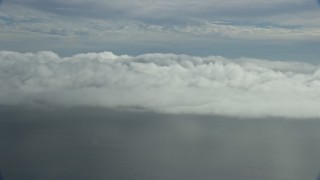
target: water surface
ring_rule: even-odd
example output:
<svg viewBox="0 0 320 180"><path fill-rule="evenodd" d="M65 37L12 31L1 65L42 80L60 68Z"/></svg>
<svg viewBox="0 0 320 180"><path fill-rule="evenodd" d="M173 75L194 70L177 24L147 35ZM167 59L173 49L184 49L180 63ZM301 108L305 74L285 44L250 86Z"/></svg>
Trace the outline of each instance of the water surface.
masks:
<svg viewBox="0 0 320 180"><path fill-rule="evenodd" d="M104 109L85 108L62 110L27 110L22 108L0 107L0 171L3 179L14 180L56 180L60 179L95 180L105 179L126 180L192 180L196 179L207 180L217 179L222 180L238 179L243 180L315 180L320 170L320 120L255 119L247 119L186 115L162 115L154 113L129 112Z"/></svg>

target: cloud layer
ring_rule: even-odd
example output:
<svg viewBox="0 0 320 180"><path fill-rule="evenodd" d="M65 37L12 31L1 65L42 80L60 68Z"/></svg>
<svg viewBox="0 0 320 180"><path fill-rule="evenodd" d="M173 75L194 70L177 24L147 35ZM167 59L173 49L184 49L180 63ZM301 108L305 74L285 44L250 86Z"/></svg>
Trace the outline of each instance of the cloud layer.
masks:
<svg viewBox="0 0 320 180"><path fill-rule="evenodd" d="M68 1L56 0L13 0L4 1L0 7L0 50L4 50L24 52L34 52L49 50L65 56L86 52L100 52L107 49L118 54L128 53L135 55L150 53L163 53L186 54L198 56L204 56L215 54L231 58L243 56L274 60L278 59L315 62L320 58L319 52L320 42L320 23L319 8L316 0L309 1L301 0L240 0L234 1L210 0L161 0L119 0L115 1L105 0L93 0L89 3L84 0L72 0Z"/></svg>
<svg viewBox="0 0 320 180"><path fill-rule="evenodd" d="M251 16L266 16L282 14L288 14L299 13L313 8L311 7L317 5L317 1L291 0L271 0L267 1L261 0L233 0L229 1L215 0L161 0L119 0L115 1L105 0L93 0L88 3L88 1L82 0L63 1L61 0L13 0L7 3L22 5L35 9L50 12L64 16L103 18L124 18L155 21L172 19L184 21L189 18L201 18L205 17L210 19L213 18L238 18L251 17L252 19L257 18Z"/></svg>
<svg viewBox="0 0 320 180"><path fill-rule="evenodd" d="M117 108L141 109L169 113L189 113L213 115L220 115L250 117L288 117L307 118L320 117L320 70L318 66L312 64L293 62L280 62L245 58L233 59L228 59L220 56L198 57L184 55L164 54L145 54L138 56L132 56L124 55L118 56L110 52L80 54L63 58L52 52L24 53L5 51L0 51L0 104L5 105L26 105L71 107L78 106L87 106Z"/></svg>

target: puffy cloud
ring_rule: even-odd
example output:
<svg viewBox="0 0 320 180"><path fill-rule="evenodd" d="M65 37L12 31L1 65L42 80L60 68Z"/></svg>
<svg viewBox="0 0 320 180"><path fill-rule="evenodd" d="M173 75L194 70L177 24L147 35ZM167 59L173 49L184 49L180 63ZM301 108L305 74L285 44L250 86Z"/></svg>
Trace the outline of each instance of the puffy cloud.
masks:
<svg viewBox="0 0 320 180"><path fill-rule="evenodd" d="M271 116L276 117L300 117L307 118L320 117L320 71L319 66L311 64L295 62L280 62L245 58L235 59L229 59L217 56L203 57L197 57L184 55L164 54L145 54L138 56L132 56L124 55L118 56L110 52L79 54L69 57L60 57L52 52L24 53L0 51L0 104L5 105L26 105L71 107L76 106L93 106L115 108L141 109L169 113L188 113L251 117Z"/></svg>

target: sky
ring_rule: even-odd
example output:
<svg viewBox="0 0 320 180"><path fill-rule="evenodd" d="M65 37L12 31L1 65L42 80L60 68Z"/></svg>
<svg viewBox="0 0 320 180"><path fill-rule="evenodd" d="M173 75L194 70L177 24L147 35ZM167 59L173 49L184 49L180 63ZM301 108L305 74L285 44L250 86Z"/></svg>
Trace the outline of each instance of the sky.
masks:
<svg viewBox="0 0 320 180"><path fill-rule="evenodd" d="M183 114L197 114L248 117L320 118L320 71L319 67L320 49L320 14L318 2L314 0L240 0L234 1L210 0L161 0L119 0L115 1L95 0L90 1L78 0L4 0L0 5L0 105L46 107L74 107L81 106L119 108L137 111L145 110L164 113Z"/></svg>
<svg viewBox="0 0 320 180"><path fill-rule="evenodd" d="M62 56L69 56L79 53L109 51L118 54L138 55L148 53L166 53L183 54L199 56L219 55L229 58L247 57L277 60L318 62L319 57L320 37L320 13L319 6L316 0L233 0L229 1L221 0L127 0L93 0L89 1L81 0L72 0L68 1L56 0L3 0L0 10L0 49L12 51L25 52L52 51Z"/></svg>

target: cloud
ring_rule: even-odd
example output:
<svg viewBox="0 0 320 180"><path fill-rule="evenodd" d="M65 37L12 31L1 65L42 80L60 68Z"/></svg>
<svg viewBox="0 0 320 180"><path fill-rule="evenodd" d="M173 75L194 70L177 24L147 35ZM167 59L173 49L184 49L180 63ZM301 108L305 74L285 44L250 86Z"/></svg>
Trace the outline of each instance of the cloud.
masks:
<svg viewBox="0 0 320 180"><path fill-rule="evenodd" d="M50 35L58 37L71 37L75 38L94 37L106 41L118 37L117 41L122 38L128 39L132 38L132 34L142 40L149 39L153 39L160 40L156 38L164 39L160 35L171 36L170 40L175 36L180 36L181 40L189 37L193 37L199 39L203 36L225 38L257 40L284 40L288 41L295 40L309 40L320 36L319 30L318 26L305 27L279 26L274 26L270 25L260 26L251 23L247 24L235 23L231 21L223 21L200 19L195 18L185 23L161 24L133 20L129 18L125 19L102 19L82 18L81 21L77 21L73 18L62 18L58 15L21 6L15 6L11 5L6 7L0 14L0 25L2 26L0 33L22 34L25 33L28 37L30 34L43 35ZM317 19L314 13L309 13L308 16L296 16L294 19L300 18L300 21L305 22L303 19L308 19L314 23ZM300 25L293 22L290 23L290 18L284 16L282 20L287 19L289 25ZM268 18L263 21L267 22ZM272 24L269 19L268 23ZM276 22L273 18L272 21ZM275 19L280 16L276 16ZM146 37L146 35L151 35Z"/></svg>
<svg viewBox="0 0 320 180"><path fill-rule="evenodd" d="M192 0L156 1L152 0L131 0L108 1L94 0L89 3L82 0L65 1L57 0L13 0L4 2L0 12L0 49L23 52L36 52L44 50L48 50L69 56L73 54L87 52L99 52L107 49L118 54L127 53L135 55L153 52L168 53L179 53L202 56L216 54L231 57L247 56L259 58L293 60L317 61L320 56L317 49L320 40L318 8L307 10L310 6L314 8L313 2L298 0L257 1L251 0L227 1L217 0L213 1L203 0L196 2Z"/></svg>
<svg viewBox="0 0 320 180"><path fill-rule="evenodd" d="M320 117L319 105L320 99L320 67L312 64L294 62L280 62L245 58L229 59L218 56L203 57L169 54L145 54L137 56L117 55L110 52L79 54L69 57L60 57L53 52L23 53L8 51L0 51L0 104L9 105L60 106L64 107L87 106L115 108L141 109L167 113L188 113L212 115L219 115L249 117L288 117L307 118Z"/></svg>
<svg viewBox="0 0 320 180"><path fill-rule="evenodd" d="M253 15L257 16L262 15L264 16L274 14L304 10L311 5L317 4L314 2L308 2L301 0L276 0L272 1L254 0L223 1L221 0L200 0L196 1L192 0L129 0L108 1L94 0L89 2L82 0L65 1L59 0L14 0L13 3L20 4L31 7L31 8L40 9L63 15L85 17L83 16L92 17L102 17L106 18L110 17L114 18L119 17L146 19L176 18L180 19L186 17L200 17L203 15L211 17L221 16L237 17L234 15L243 16Z"/></svg>
<svg viewBox="0 0 320 180"><path fill-rule="evenodd" d="M276 0L272 1L256 0L243 0L233 1L211 0L165 0L161 1L155 0L125 0L111 1L93 0L89 2L82 0L65 1L57 0L13 0L5 3L3 10L13 7L17 10L11 10L11 16L15 16L22 7L29 9L36 10L39 14L44 13L52 15L56 15L61 19L71 19L74 23L76 19L80 20L87 19L112 20L119 20L140 21L145 23L158 24L170 24L189 23L194 19L213 21L217 20L222 21L231 21L240 24L253 24L258 25L270 23L279 25L288 24L299 26L319 26L318 10L316 1L292 0ZM305 13L309 13L306 17Z"/></svg>

